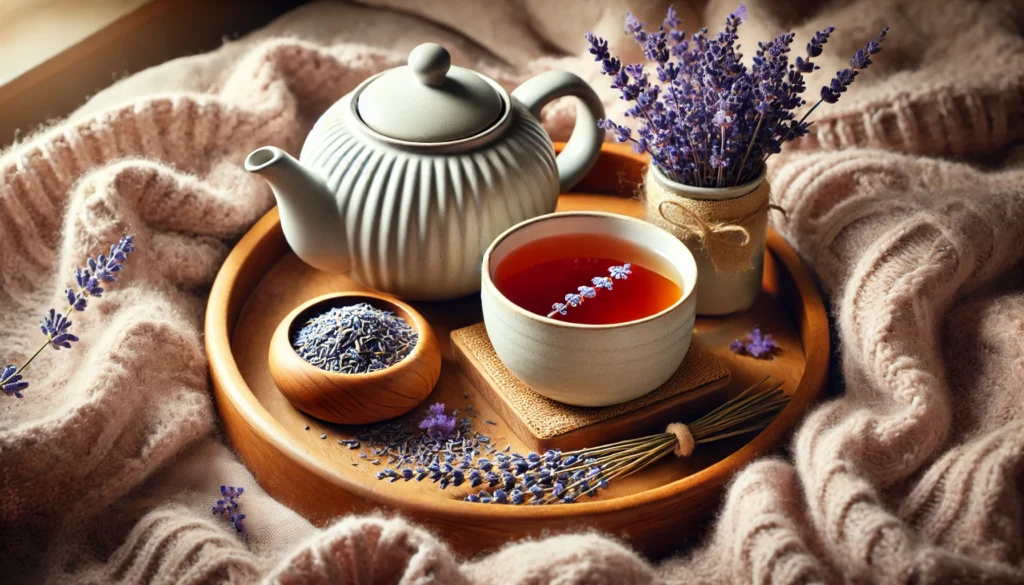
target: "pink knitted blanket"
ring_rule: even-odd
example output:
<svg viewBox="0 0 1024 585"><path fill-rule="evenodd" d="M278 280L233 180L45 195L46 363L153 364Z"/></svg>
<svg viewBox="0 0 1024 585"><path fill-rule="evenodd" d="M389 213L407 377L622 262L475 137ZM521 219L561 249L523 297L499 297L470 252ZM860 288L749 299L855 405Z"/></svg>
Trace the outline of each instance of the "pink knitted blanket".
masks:
<svg viewBox="0 0 1024 585"><path fill-rule="evenodd" d="M313 4L211 54L172 62L116 84L73 116L0 154L0 363L21 362L40 344L39 322L45 310L58 304L77 264L126 232L136 234L136 251L118 284L75 317L76 348L43 354L27 372L33 383L22 400L0 395L0 583L460 583L518 585L546 583L1024 583L1024 342L1024 39L1024 8L1012 2L861 0L820 9L803 2L749 2L743 46L790 28L802 39L826 25L836 25L816 87L884 23L892 27L885 49L839 105L822 112L813 134L770 167L774 197L789 213L777 226L813 268L832 303L838 334L842 385L802 423L787 456L755 462L736 477L706 542L679 544L680 556L653 565L617 541L590 532L518 543L472 561L453 557L441 539L396 517L348 517L320 530L267 496L219 437L202 345L201 320L207 290L232 243L274 203L267 187L239 168L246 153L272 143L295 152L317 115L368 75L400 63L412 45L431 39L453 47L456 62L485 71L510 88L536 70L567 68L606 88L584 50L582 33L589 28L614 38L629 3L454 0L427 8L412 0L378 0L396 11L334 3ZM245 544L209 511L221 483L243 485L250 541ZM713 3L683 19L717 28L733 3ZM550 107L544 121L555 138L566 137L572 104ZM646 21L656 21L666 3L637 2ZM608 90L611 111L622 111Z"/></svg>

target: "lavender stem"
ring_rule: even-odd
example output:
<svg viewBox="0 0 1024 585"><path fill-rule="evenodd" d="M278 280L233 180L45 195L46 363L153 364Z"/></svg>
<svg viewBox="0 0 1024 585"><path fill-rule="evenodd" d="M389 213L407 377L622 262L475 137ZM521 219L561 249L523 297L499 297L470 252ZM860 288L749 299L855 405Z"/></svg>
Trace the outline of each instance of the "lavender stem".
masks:
<svg viewBox="0 0 1024 585"><path fill-rule="evenodd" d="M748 147L737 171L737 175L733 186L740 184L747 159L755 142L760 128L763 121L763 112L761 112L758 117L758 121L752 136L748 144Z"/></svg>

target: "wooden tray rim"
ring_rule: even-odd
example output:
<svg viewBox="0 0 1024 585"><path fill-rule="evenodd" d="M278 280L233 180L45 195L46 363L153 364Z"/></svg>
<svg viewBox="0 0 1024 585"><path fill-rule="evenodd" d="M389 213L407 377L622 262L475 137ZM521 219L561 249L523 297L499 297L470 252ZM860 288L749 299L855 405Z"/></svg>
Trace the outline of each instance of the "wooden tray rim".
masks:
<svg viewBox="0 0 1024 585"><path fill-rule="evenodd" d="M539 520L579 516L595 517L681 496L692 489L708 489L723 486L737 470L778 445L821 394L828 371L830 345L828 320L823 301L802 261L781 235L769 227L766 247L785 268L803 301L803 312L795 316L805 356L805 370L790 402L771 424L738 450L704 469L656 488L603 501L575 503L563 506L484 506L453 499L449 500L373 489L321 464L318 457L305 451L283 426L260 404L245 382L232 353L231 334L247 294L235 299L233 294L246 269L260 257L273 256L273 263L282 256L277 249L288 250L280 225L278 210L275 206L246 233L227 257L218 274L211 290L204 323L207 355L216 401L223 417L227 402L250 422L252 434L260 440L259 451L271 450L296 462L312 474L365 501L422 516L443 516L455 519L471 517L478 521L498 520L513 515L520 519ZM605 144L602 154L637 159L627 147ZM807 340L819 340L809 346Z"/></svg>

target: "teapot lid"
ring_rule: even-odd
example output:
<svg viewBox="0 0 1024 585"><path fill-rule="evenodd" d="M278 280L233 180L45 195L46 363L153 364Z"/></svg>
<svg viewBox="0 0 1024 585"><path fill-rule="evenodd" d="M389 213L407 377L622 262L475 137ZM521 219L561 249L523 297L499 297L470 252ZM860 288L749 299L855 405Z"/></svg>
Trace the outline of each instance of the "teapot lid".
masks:
<svg viewBox="0 0 1024 585"><path fill-rule="evenodd" d="M430 143L456 141L476 135L490 127L503 115L504 101L493 86L481 75L464 68L451 65L450 53L437 43L423 43L410 52L407 66L398 67L383 73L364 88L358 96L356 108L359 116L365 124L378 133L394 139L412 142Z"/></svg>

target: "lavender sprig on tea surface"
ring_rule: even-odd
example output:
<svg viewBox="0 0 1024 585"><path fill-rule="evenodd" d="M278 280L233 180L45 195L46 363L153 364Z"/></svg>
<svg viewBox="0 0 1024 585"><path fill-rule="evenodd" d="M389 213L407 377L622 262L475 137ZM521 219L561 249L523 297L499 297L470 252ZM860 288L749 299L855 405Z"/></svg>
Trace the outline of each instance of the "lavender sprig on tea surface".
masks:
<svg viewBox="0 0 1024 585"><path fill-rule="evenodd" d="M408 356L415 347L419 336L415 329L401 317L392 312L378 309L367 303L333 308L308 319L292 337L291 342L296 352L309 363L324 370L346 374L361 374L379 371L392 366Z"/></svg>
<svg viewBox="0 0 1024 585"><path fill-rule="evenodd" d="M30 385L23 377L22 373L48 346L57 351L61 349L69 349L80 339L70 331L73 322L68 318L73 311L85 311L90 297L101 297L104 291L103 284L116 282L117 276L129 254L134 251L133 236L124 236L115 244L111 246L107 255L101 254L94 258L87 258L86 267L76 269L75 278L77 289L67 288L65 292L68 304L63 313L51 308L43 320L40 328L46 339L39 349L21 366L7 365L0 368L0 389L5 395L23 398L22 391Z"/></svg>
<svg viewBox="0 0 1024 585"><path fill-rule="evenodd" d="M568 308L581 306L586 299L596 298L599 289L613 290L613 280L626 280L631 273L632 263L626 263L620 266L612 266L608 268L609 277L598 276L591 279L592 286L579 286L577 293L566 294L564 298L565 302L557 302L552 305L552 311L545 316L552 318L557 314L566 315Z"/></svg>
<svg viewBox="0 0 1024 585"><path fill-rule="evenodd" d="M472 488L484 486L488 488L464 497L467 502L503 504L532 504L539 505L574 502L582 496L593 497L612 482L640 471L672 453L687 457L695 445L713 442L763 429L790 400L781 389L781 382L763 391L757 391L770 378L766 377L736 397L690 424L674 423L663 433L570 452L551 450L541 454L531 452L526 455L493 451L488 458L476 458L472 449L460 452L437 451L426 464L414 469L387 469L377 474L378 479L420 481L428 478L443 488L467 484Z"/></svg>
<svg viewBox="0 0 1024 585"><path fill-rule="evenodd" d="M797 121L796 111L807 103L802 96L806 89L804 75L820 68L812 60L820 55L835 27L829 27L817 32L806 46L806 55L789 62L793 33L785 33L768 42L759 43L750 68L743 63L737 40L737 30L748 14L743 5L727 17L724 30L713 37L703 28L688 38L671 6L664 21L651 32L631 14L627 14L625 32L635 39L654 68L658 82L653 82L643 64L624 65L609 53L607 41L588 32L589 51L601 65L603 74L613 77L611 87L620 91L620 98L633 104L624 115L637 121L635 130L605 118L597 123L621 142L631 142L635 153L649 153L652 162L668 179L688 185L707 188L720 188L744 183L755 178L770 155L780 152L783 143L808 134L811 123L806 118L823 102L836 103L858 74L872 63L870 56L880 52L888 27L851 58L850 67L839 71L829 85L821 88L819 100Z"/></svg>

